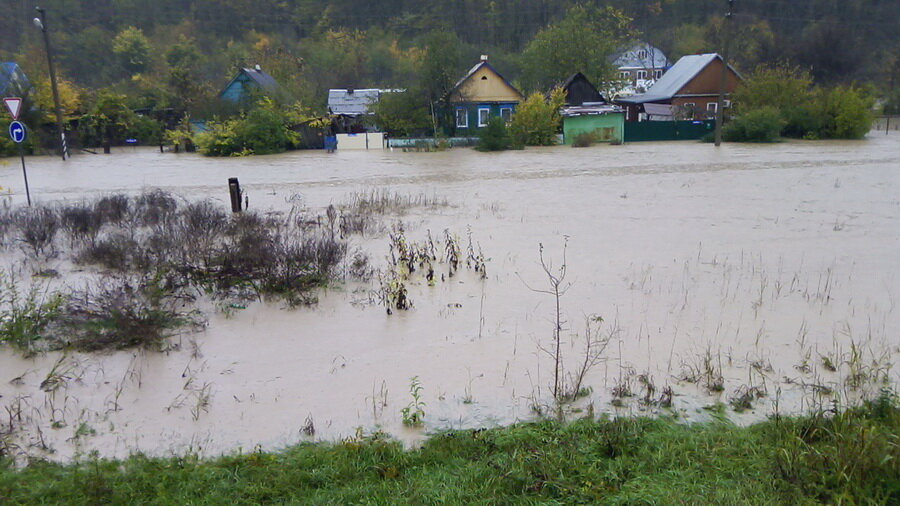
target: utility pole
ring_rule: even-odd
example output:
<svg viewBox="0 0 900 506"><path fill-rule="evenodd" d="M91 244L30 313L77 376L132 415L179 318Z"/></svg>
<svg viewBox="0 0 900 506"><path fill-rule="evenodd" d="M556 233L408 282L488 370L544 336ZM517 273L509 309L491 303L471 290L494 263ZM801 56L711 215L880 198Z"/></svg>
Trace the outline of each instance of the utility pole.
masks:
<svg viewBox="0 0 900 506"><path fill-rule="evenodd" d="M723 25L723 30L722 65L719 95L718 95L715 119L715 146L719 147L721 143L722 133L722 125L724 117L724 96L727 83L728 57L729 46L731 35L731 26L734 0L728 0L728 8Z"/></svg>
<svg viewBox="0 0 900 506"><path fill-rule="evenodd" d="M58 129L60 136L60 151L64 162L69 156L64 127L62 111L57 84L57 81L48 32L47 28L45 10L39 7L34 7L40 17L35 17L33 21L36 27L42 31L48 62L52 91L54 100L56 120Z"/></svg>

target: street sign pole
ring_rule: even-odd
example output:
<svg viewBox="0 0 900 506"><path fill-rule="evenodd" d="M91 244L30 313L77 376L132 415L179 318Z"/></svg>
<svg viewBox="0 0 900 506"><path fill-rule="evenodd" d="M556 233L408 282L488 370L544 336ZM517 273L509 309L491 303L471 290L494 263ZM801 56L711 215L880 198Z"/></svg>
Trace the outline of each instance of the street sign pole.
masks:
<svg viewBox="0 0 900 506"><path fill-rule="evenodd" d="M18 148L20 156L23 173L24 180L27 199L28 206L30 207L31 203L30 192L26 168L24 154L24 149L22 143L18 143Z"/></svg>
<svg viewBox="0 0 900 506"><path fill-rule="evenodd" d="M27 137L27 130L24 124L19 121L15 120L9 124L9 133L10 137L18 146L22 167L28 205L30 207L31 205L30 190L28 182L26 166L25 163L23 143ZM11 110L10 112L15 116L15 112Z"/></svg>

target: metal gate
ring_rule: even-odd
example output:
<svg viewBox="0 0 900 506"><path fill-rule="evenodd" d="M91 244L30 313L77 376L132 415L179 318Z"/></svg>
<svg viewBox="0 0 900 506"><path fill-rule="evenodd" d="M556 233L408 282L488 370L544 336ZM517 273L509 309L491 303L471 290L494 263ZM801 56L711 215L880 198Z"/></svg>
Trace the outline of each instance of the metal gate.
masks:
<svg viewBox="0 0 900 506"><path fill-rule="evenodd" d="M683 140L698 140L706 135L714 132L715 120L696 120L694 121L654 121L626 122L624 130L624 142Z"/></svg>

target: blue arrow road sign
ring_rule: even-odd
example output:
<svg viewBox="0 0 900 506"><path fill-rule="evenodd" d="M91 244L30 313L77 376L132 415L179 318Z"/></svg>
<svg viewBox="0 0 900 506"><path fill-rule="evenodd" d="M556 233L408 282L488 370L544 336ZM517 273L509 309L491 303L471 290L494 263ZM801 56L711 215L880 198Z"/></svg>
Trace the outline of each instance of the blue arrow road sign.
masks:
<svg viewBox="0 0 900 506"><path fill-rule="evenodd" d="M27 135L25 125L19 121L12 121L9 126L9 134L11 139L16 143L21 143L25 140Z"/></svg>

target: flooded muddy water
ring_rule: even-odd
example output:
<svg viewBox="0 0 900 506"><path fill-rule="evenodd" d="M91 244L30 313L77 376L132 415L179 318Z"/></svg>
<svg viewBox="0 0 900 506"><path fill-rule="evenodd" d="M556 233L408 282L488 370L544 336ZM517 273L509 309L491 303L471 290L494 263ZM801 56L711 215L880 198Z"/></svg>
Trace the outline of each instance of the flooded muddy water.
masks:
<svg viewBox="0 0 900 506"><path fill-rule="evenodd" d="M900 378L893 364L900 346L900 136L871 135L868 140L849 142L791 142L760 146L683 143L645 143L577 149L559 147L490 154L460 148L440 153L366 152L297 152L273 156L224 159L123 148L113 155L82 155L64 163L48 157L27 160L33 199L46 203L158 186L191 200L209 198L228 206L227 177L239 177L253 208L285 212L298 204L318 211L370 189L440 196L451 205L384 217L386 224L401 220L411 241L449 229L466 241L468 231L486 256L487 280L466 271L433 286L418 278L408 289L414 308L387 315L383 307L365 302L378 283L339 283L321 294L315 307L292 309L258 302L226 314L209 307L206 330L181 337L178 351L128 351L105 354L53 353L26 359L8 348L0 349L0 420L17 415L22 429L14 437L19 452L63 460L96 452L103 457L197 453L204 456L281 447L304 440L334 440L380 429L411 444L434 430L501 425L551 412L553 363L543 349L550 348L556 311L540 261L539 248L556 269L565 258L569 288L560 300L565 371L572 373L582 358L585 317L603 316L600 332L610 339L600 362L586 374L587 395L566 408L570 415L675 413L686 421L707 419L718 401L737 423L751 423L775 412L794 413L870 395ZM405 428L400 411L412 401L408 390L413 376L421 382L425 427ZM388 236L378 234L350 242L368 253L376 268L387 265ZM12 163L0 167L0 185L11 189L14 204L23 201L20 167ZM750 391L752 406L738 414L728 403ZM54 392L40 389L51 370L64 381ZM674 395L671 410L657 402L667 386Z"/></svg>

